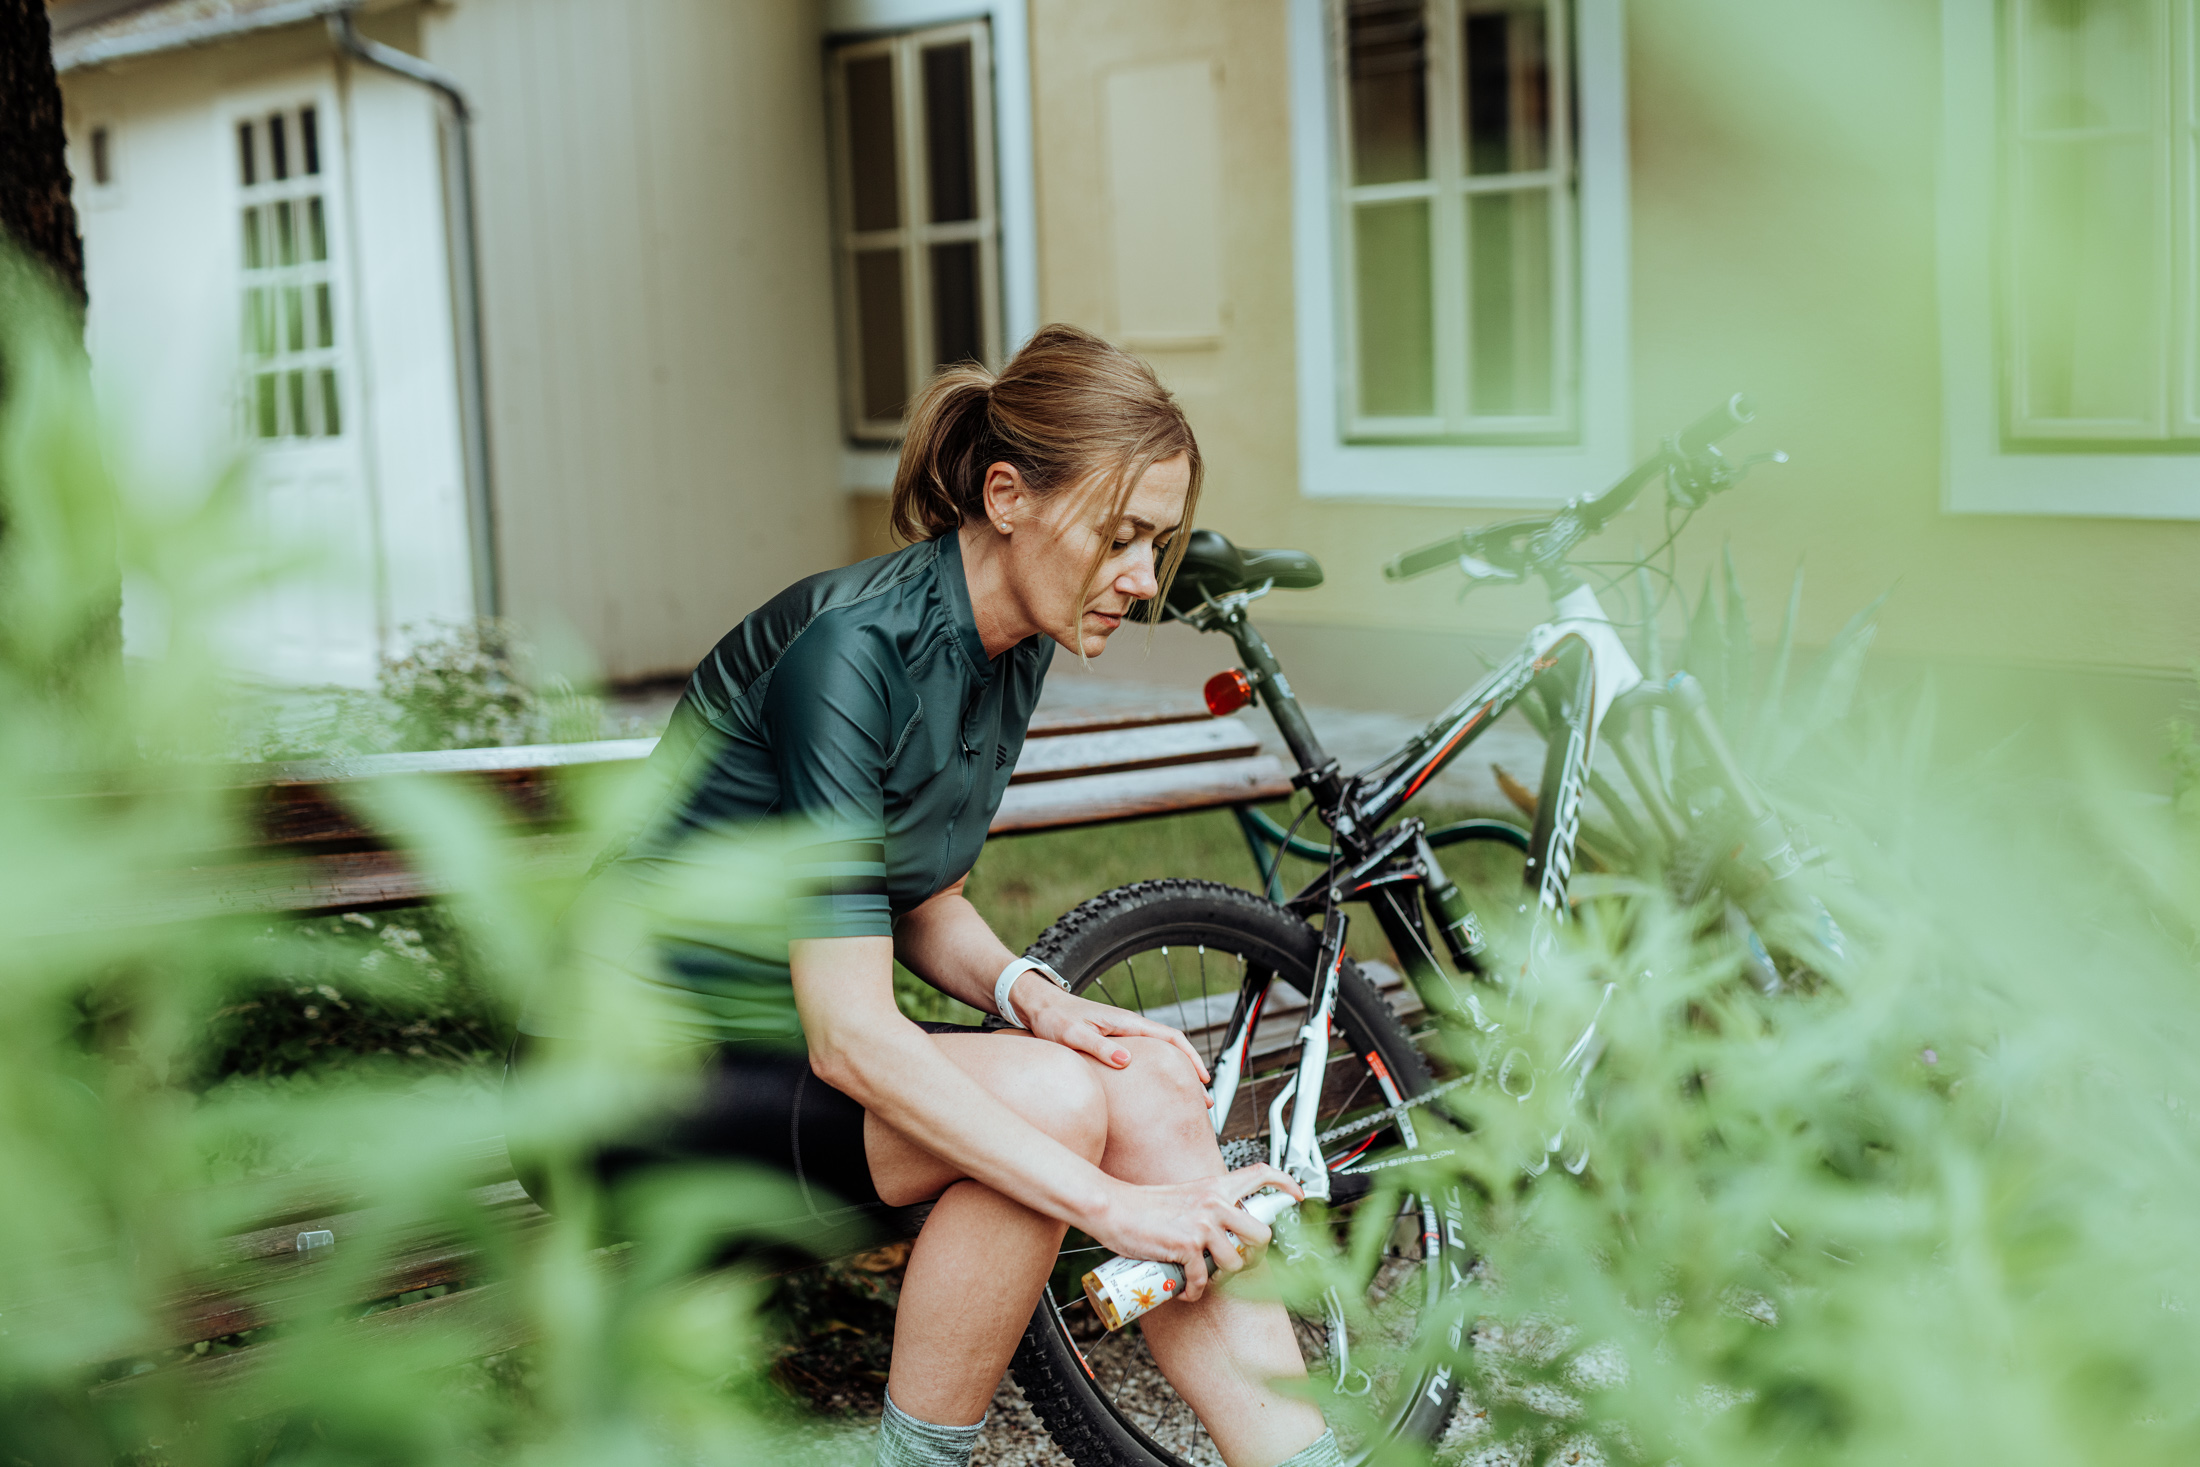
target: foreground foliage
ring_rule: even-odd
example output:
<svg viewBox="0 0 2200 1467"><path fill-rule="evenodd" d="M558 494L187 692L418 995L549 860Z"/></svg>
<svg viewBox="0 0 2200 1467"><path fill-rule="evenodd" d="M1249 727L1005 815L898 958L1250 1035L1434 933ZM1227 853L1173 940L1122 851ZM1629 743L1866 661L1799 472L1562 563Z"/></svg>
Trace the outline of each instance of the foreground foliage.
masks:
<svg viewBox="0 0 2200 1467"><path fill-rule="evenodd" d="M432 784L379 788L368 811L464 893L433 917L271 940L263 923L132 924L129 898L165 888L178 864L242 835L231 798L179 756L218 749L235 711L208 705L215 630L255 574L233 558L242 480L193 501L120 499L123 571L167 608L166 643L127 686L88 677L59 712L47 668L79 637L98 546L74 515L105 473L81 372L49 322L10 323L0 473L9 494L0 578L0 1148L0 1439L10 1460L46 1464L526 1463L780 1460L793 1450L756 1274L712 1263L729 1236L784 1237L788 1200L767 1178L705 1173L613 1199L591 1195L567 1159L680 1077L646 1061L646 1016L594 989L579 954L630 938L627 913L563 920L572 886L507 869L490 812ZM1452 1341L1424 1341L1468 1377L1473 1429L1443 1451L1508 1461L2186 1463L2200 1453L2190 1382L2200 1370L2191 1220L2200 1206L2193 1080L2200 894L2189 827L2087 773L2047 792L1978 762L1931 766L1929 706L1881 717L1842 757L1751 724L1834 857L1818 889L1852 938L1853 958L1808 992L1761 996L1698 920L1653 889L1614 918L1593 902L1533 978L1483 999L1504 1032L1464 1040L1455 1165L1481 1201L1460 1222L1482 1260ZM245 1002L291 1003L303 1045L359 994L400 1009L448 949L501 1015L530 1000L588 1014L597 1049L505 1112L478 1067L426 1065L449 1033L376 1033L387 1062L288 1084L279 1042L257 1077L206 1086ZM185 1370L168 1328L177 1281L221 1267L224 1238L278 1207L303 1176L338 1178L377 1218L292 1284L284 1319L247 1346L255 1370ZM367 1279L414 1228L471 1233L486 1251L478 1309L406 1335L358 1328ZM574 1188L554 1224L522 1240L481 1233L475 1143L502 1133ZM730 849L673 903L776 902L770 851ZM616 829L633 794L612 779L572 792L592 828ZM887 1284L865 1295L864 1344L835 1357L875 1370ZM62 771L95 769L117 799L55 800Z"/></svg>

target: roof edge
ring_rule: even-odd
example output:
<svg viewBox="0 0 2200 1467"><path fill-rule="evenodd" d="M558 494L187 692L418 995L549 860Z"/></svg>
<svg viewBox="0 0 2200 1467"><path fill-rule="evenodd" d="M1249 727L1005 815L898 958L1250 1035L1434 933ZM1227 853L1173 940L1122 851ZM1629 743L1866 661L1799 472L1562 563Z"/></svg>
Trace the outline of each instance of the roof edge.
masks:
<svg viewBox="0 0 2200 1467"><path fill-rule="evenodd" d="M62 74L128 59L216 43L244 35L315 21L333 14L365 8L365 0L288 0L239 14L202 18L130 34L72 42L64 37L54 44L55 72Z"/></svg>

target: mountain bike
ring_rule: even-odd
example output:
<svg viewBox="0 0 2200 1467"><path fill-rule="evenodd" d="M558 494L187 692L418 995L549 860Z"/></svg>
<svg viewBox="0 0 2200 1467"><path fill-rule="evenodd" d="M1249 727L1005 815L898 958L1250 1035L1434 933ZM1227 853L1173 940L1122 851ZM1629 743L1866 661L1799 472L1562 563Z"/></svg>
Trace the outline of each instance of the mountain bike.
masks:
<svg viewBox="0 0 2200 1467"><path fill-rule="evenodd" d="M1469 1278L1462 1193L1433 1166L1450 1131L1426 1105L1443 1089L1397 1016L1345 951L1349 906L1369 909L1413 990L1439 1021L1493 1036L1475 986L1508 979L1569 916L1585 793L1596 780L1601 805L1663 863L1676 895L1730 928L1751 981L1774 991L1840 955L1841 937L1822 907L1793 884L1807 857L1733 754L1694 677L1647 678L1571 554L1661 477L1682 520L1759 460L1729 461L1719 443L1754 416L1739 394L1676 434L1614 486L1548 514L1475 528L1398 556L1384 571L1398 581L1455 564L1472 585L1542 579L1554 600L1554 616L1404 745L1350 776L1325 751L1247 607L1273 590L1320 584L1320 565L1302 551L1240 548L1213 531L1194 531L1165 604L1148 611L1231 639L1240 664L1209 682L1208 703L1219 715L1258 699L1282 733L1327 839L1320 843L1248 811L1266 894L1183 878L1139 883L1096 896L1057 921L1031 948L1081 992L1149 1013L1162 1001L1207 1052L1217 1132L1229 1165L1267 1159L1298 1179L1334 1237L1384 1235L1374 1271L1356 1293L1332 1287L1316 1306L1293 1309L1302 1352L1351 1461L1391 1440L1433 1441L1455 1407L1459 1383L1444 1363L1395 1364L1425 1328L1444 1327L1456 1352L1461 1320L1445 1303ZM1219 1462L1196 1417L1159 1374L1131 1329L1111 1334L1092 1316L1075 1280L1099 1258L1098 1245L1073 1232L1013 1363L1018 1382L1057 1442L1082 1467ZM1428 826L1404 808L1503 714L1534 694L1549 745L1530 829L1496 818ZM1519 855L1523 866L1509 905L1527 939L1494 945L1475 905L1446 872L1437 850L1472 842ZM1634 808L1600 779L1592 764L1605 740L1637 796ZM1320 875L1286 899L1279 882L1285 852L1320 863ZM1305 999L1304 1021L1262 1022L1281 988ZM1533 1171L1586 1168L1587 1152L1566 1154L1562 1132ZM1585 1074L1598 1054L1593 1021L1563 1063ZM1750 913L1804 912L1768 945Z"/></svg>

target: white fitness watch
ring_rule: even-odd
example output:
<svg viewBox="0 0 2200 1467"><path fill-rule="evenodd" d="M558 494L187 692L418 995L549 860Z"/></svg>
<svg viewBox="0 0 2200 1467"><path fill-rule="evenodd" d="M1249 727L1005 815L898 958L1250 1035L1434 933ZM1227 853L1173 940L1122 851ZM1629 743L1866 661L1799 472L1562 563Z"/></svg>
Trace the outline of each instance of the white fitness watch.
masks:
<svg viewBox="0 0 2200 1467"><path fill-rule="evenodd" d="M1065 991L1069 990L1070 984L1047 963L1032 958L1019 956L1011 961L1002 971L996 981L994 989L995 1012L1004 1022L1017 1028L1029 1029L1016 1012L1010 998L1010 991L1017 979L1026 972L1036 972Z"/></svg>

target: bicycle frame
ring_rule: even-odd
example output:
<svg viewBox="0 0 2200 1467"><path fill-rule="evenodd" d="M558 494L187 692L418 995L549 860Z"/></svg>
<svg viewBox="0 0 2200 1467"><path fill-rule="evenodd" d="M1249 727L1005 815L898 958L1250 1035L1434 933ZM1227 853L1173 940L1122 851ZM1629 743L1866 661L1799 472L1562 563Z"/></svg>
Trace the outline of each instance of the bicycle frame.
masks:
<svg viewBox="0 0 2200 1467"><path fill-rule="evenodd" d="M1436 953L1422 912L1452 889L1419 819L1392 820L1430 781L1524 697L1540 692L1552 713L1533 830L1527 839L1522 909L1539 922L1565 922L1582 809L1600 736L1652 706L1677 712L1706 752L1711 773L1748 822L1740 847L1779 880L1800 867L1782 826L1734 760L1693 679L1684 673L1650 686L1592 589L1577 583L1557 596L1552 619L1531 629L1518 650L1469 689L1399 749L1347 779L1322 748L1268 645L1245 613L1268 586L1210 600L1186 621L1232 638L1256 695L1271 714L1301 770L1294 782L1308 788L1333 837L1328 849L1290 839L1299 854L1327 860L1330 870L1283 904L1305 917L1326 911L1319 992L1311 994L1297 1075L1274 1101L1270 1132L1277 1162L1314 1195L1329 1196L1331 1171L1311 1137L1312 1107L1295 1108L1288 1128L1280 1112L1293 1093L1319 1095L1343 944L1345 903L1367 903L1422 1000L1439 1013L1494 1032L1470 986L1458 986ZM1272 977L1250 974L1234 1010L1211 1087L1218 1135L1231 1109ZM1651 769L1620 741L1614 748L1650 819L1669 844L1678 843L1688 823ZM1479 924L1461 903L1463 927L1442 929L1455 966L1471 977L1488 977ZM1593 1024L1566 1062L1585 1071L1594 1061ZM1287 842L1280 839L1262 874L1271 879Z"/></svg>

